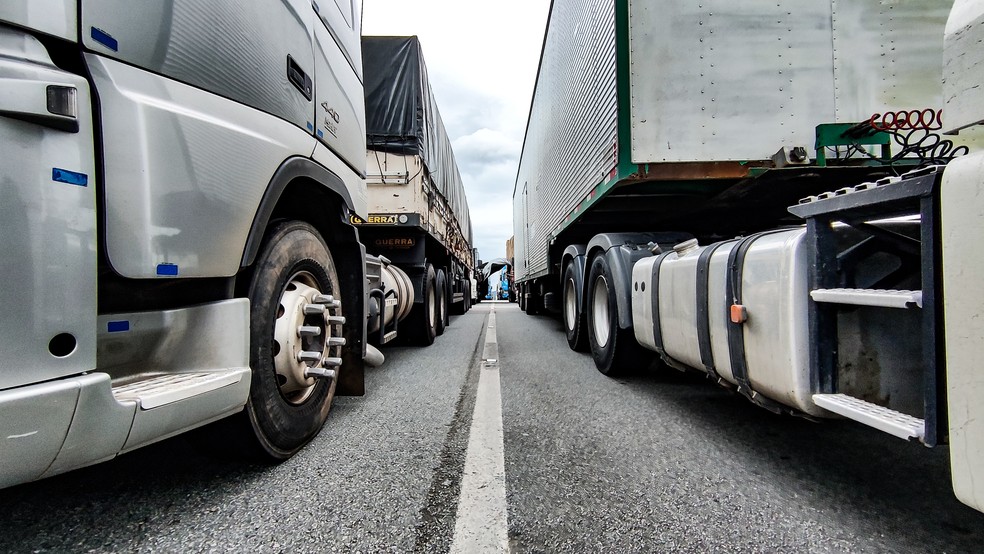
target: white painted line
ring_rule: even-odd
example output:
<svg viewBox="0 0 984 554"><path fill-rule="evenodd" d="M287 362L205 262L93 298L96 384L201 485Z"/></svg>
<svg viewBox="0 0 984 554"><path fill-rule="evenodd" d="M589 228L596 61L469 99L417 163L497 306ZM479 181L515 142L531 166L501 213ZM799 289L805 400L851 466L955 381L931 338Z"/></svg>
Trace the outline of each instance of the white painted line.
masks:
<svg viewBox="0 0 984 554"><path fill-rule="evenodd" d="M501 396L495 323L495 307L492 306L487 329L478 386L458 504L454 536L450 551L454 553L508 552L508 543Z"/></svg>

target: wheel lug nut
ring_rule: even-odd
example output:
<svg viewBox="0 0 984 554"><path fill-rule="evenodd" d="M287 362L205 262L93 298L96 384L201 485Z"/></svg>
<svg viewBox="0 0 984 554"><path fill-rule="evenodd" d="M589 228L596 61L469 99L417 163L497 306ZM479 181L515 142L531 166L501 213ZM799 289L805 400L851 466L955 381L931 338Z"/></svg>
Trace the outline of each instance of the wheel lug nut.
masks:
<svg viewBox="0 0 984 554"><path fill-rule="evenodd" d="M303 362L310 362L315 363L319 361L322 356L320 352L310 351L300 351L297 356L298 361Z"/></svg>
<svg viewBox="0 0 984 554"><path fill-rule="evenodd" d="M325 367L339 367L342 363L342 359L339 357L325 357L322 365Z"/></svg>
<svg viewBox="0 0 984 554"><path fill-rule="evenodd" d="M312 367L305 370L305 377L311 378L310 377L330 379L334 379L337 375L336 370L317 367Z"/></svg>
<svg viewBox="0 0 984 554"><path fill-rule="evenodd" d="M341 325L345 324L346 320L345 316L327 316L327 320L329 324L337 324Z"/></svg>
<svg viewBox="0 0 984 554"><path fill-rule="evenodd" d="M347 340L343 337L328 337L328 346L332 347L337 346L346 346Z"/></svg>
<svg viewBox="0 0 984 554"><path fill-rule="evenodd" d="M332 295L317 294L313 298L313 302L320 304L330 304L336 301Z"/></svg>
<svg viewBox="0 0 984 554"><path fill-rule="evenodd" d="M316 326L307 326L303 325L298 327L298 332L299 336L321 336L321 328Z"/></svg>
<svg viewBox="0 0 984 554"><path fill-rule="evenodd" d="M326 306L322 304L305 304L303 307L303 313L306 315L317 315L324 314L326 310Z"/></svg>

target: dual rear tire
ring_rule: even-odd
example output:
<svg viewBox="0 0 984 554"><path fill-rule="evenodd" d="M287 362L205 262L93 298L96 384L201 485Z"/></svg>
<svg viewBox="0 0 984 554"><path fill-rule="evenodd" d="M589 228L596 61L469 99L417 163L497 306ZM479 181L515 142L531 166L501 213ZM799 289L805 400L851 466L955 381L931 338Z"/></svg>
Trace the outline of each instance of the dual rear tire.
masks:
<svg viewBox="0 0 984 554"><path fill-rule="evenodd" d="M632 328L620 328L618 321L618 306L615 288L616 282L606 256L602 253L595 256L592 260L588 274L588 292L585 323L592 357L598 370L605 375L614 376L647 368L652 359L652 354L637 344Z"/></svg>

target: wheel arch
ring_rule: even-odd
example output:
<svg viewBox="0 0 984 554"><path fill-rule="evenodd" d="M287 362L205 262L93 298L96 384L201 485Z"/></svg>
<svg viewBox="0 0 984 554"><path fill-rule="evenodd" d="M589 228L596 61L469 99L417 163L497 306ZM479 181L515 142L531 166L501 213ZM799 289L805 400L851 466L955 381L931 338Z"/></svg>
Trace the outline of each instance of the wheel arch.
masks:
<svg viewBox="0 0 984 554"><path fill-rule="evenodd" d="M605 256L615 282L611 285L615 289L619 328L628 329L632 327L631 290L631 279L632 267L637 260L652 255L646 245L650 242L656 242L653 235L646 233L603 233L593 237L586 247L587 251L586 263L589 264L599 253ZM586 304L591 284L585 282L583 300Z"/></svg>
<svg viewBox="0 0 984 554"><path fill-rule="evenodd" d="M351 194L340 177L322 166L306 158L294 157L288 159L278 168L270 182L254 217L241 259L242 275L249 275L270 227L277 221L296 220L307 222L317 230L328 246L335 263L342 291L342 301L348 321L345 326L346 347L342 355L344 371L340 371L335 395L363 395L365 391L366 320L364 316L367 291L365 275L365 248L360 242L357 229L348 220L348 215L353 206Z"/></svg>
<svg viewBox="0 0 984 554"><path fill-rule="evenodd" d="M341 177L311 160L301 157L292 157L284 161L273 175L260 202L248 234L240 264L243 268L253 265L271 221L288 216L300 216L305 212L316 212L309 200L305 205L304 199L309 199L309 194L322 195L332 199L336 209L343 210L342 216L354 206L351 194ZM326 233L320 217L296 217L308 222L321 232L326 241L332 240Z"/></svg>

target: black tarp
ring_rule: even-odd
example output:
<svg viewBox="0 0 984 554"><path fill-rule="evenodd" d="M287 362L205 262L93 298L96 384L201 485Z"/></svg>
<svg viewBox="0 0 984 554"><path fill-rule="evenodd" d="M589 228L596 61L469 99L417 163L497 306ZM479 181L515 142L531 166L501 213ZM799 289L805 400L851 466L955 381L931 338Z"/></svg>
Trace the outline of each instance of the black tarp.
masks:
<svg viewBox="0 0 984 554"><path fill-rule="evenodd" d="M368 149L405 155L419 155L432 180L449 205L467 241L472 242L471 223L464 189L448 136L431 89L418 37L377 37L363 36L362 44Z"/></svg>

